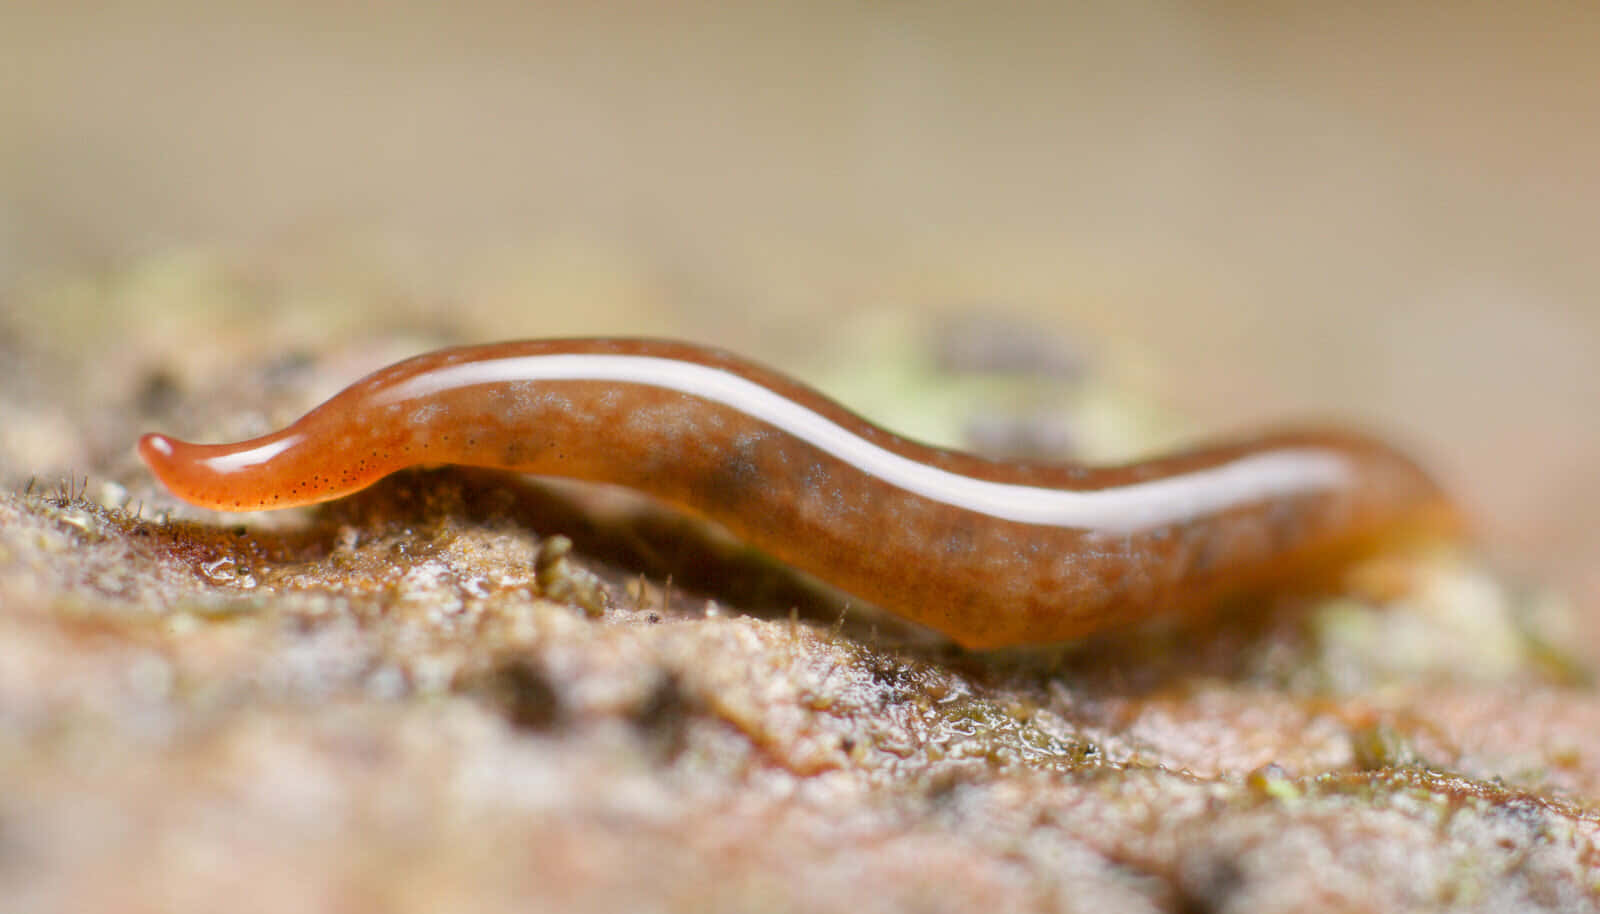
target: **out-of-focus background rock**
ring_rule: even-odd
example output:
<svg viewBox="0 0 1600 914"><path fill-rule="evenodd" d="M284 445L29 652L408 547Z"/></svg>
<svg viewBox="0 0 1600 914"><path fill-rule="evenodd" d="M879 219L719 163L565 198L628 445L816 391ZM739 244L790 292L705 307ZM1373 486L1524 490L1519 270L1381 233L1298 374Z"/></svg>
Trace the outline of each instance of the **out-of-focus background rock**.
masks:
<svg viewBox="0 0 1600 914"><path fill-rule="evenodd" d="M1600 14L1576 4L1076 4L334 4L142 2L107 5L0 2L0 624L0 764L14 788L0 805L0 880L97 908L199 909L230 894L269 910L328 902L517 909L543 886L545 907L775 908L807 896L820 909L965 909L1000 898L1068 909L1295 909L1332 891L1352 908L1585 902L1600 763L1593 692L1570 689L1600 650L1600 368L1600 277L1593 256L1600 188ZM148 421L177 433L241 438L288 419L370 367L444 342L599 333L665 334L725 345L799 373L904 432L1007 449L1018 435L930 366L1010 352L1072 401L1060 428L1044 402L1023 441L1100 458L1286 416L1339 414L1386 431L1415 450L1478 516L1489 568L1444 566L1402 612L1335 602L1304 616L1256 618L1201 645L1157 639L1012 666L877 641L866 626L841 633L741 618L589 621L530 597L534 510L475 493L476 477L430 476L317 516L253 516L249 526L140 526L102 507L157 494L127 449ZM41 499L39 489L88 475L87 499ZM656 579L633 608L669 600ZM660 869L618 874L623 856ZM1333 859L1308 879L1296 861Z"/></svg>

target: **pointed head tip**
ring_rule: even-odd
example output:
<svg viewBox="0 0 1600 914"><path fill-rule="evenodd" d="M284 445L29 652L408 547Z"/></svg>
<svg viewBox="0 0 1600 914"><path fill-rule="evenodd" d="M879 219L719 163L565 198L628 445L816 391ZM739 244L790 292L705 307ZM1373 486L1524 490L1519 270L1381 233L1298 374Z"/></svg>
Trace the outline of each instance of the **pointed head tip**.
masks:
<svg viewBox="0 0 1600 914"><path fill-rule="evenodd" d="M150 433L140 437L136 448L139 455L147 464L154 464L173 455L177 441L165 435Z"/></svg>

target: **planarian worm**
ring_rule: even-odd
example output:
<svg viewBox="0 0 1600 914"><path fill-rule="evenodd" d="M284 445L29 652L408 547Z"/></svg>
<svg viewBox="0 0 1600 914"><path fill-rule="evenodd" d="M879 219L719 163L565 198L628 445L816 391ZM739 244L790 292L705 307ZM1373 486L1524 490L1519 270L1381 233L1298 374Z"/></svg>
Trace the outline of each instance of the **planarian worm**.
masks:
<svg viewBox="0 0 1600 914"><path fill-rule="evenodd" d="M1284 431L1111 468L999 461L915 443L874 426L806 386L730 354L690 344L650 340L594 339L512 342L447 349L411 358L367 376L281 431L237 444L197 445L150 433L140 439L137 452L172 493L199 506L234 511L287 507L338 498L412 464L456 463L623 485L719 523L747 542L832 585L941 632L969 649L1052 642L1207 605L1327 566L1401 537L1454 532L1459 517L1438 486L1409 459L1377 440L1338 430Z"/></svg>

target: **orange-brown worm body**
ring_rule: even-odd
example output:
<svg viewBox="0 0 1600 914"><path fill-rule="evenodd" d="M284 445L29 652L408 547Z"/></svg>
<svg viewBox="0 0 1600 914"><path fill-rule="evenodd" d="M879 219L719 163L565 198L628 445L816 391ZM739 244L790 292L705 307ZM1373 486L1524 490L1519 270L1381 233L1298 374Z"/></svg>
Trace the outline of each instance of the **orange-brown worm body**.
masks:
<svg viewBox="0 0 1600 914"><path fill-rule="evenodd" d="M138 452L168 489L194 505L238 511L301 505L341 497L411 464L453 463L620 484L719 523L753 545L836 587L977 648L1063 640L1167 613L1200 608L1336 561L1399 536L1455 530L1458 517L1435 483L1409 459L1369 437L1333 430L1282 432L1116 467L1007 462L928 447L879 429L804 385L731 355L699 346L662 341L597 339L514 342L442 350L400 362L359 381L282 431L238 444L196 445L153 434L140 439Z"/></svg>

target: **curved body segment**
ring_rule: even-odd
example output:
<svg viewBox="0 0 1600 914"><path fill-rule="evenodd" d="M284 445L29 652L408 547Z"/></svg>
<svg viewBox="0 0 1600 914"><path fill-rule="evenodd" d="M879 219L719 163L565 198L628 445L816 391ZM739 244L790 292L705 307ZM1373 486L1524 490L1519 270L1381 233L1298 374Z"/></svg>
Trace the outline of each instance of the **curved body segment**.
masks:
<svg viewBox="0 0 1600 914"><path fill-rule="evenodd" d="M282 431L238 444L196 445L153 434L139 440L139 454L169 489L191 503L223 510L253 510L315 503L354 492L399 469L420 463L458 463L623 485L717 522L757 547L839 588L942 632L968 648L1063 640L1165 613L1195 609L1408 533L1453 530L1457 516L1437 486L1410 460L1374 439L1334 430L1285 432L1116 467L1004 462L920 445L870 424L810 388L726 353L678 342L593 339L514 342L443 350L409 359L367 376Z"/></svg>

